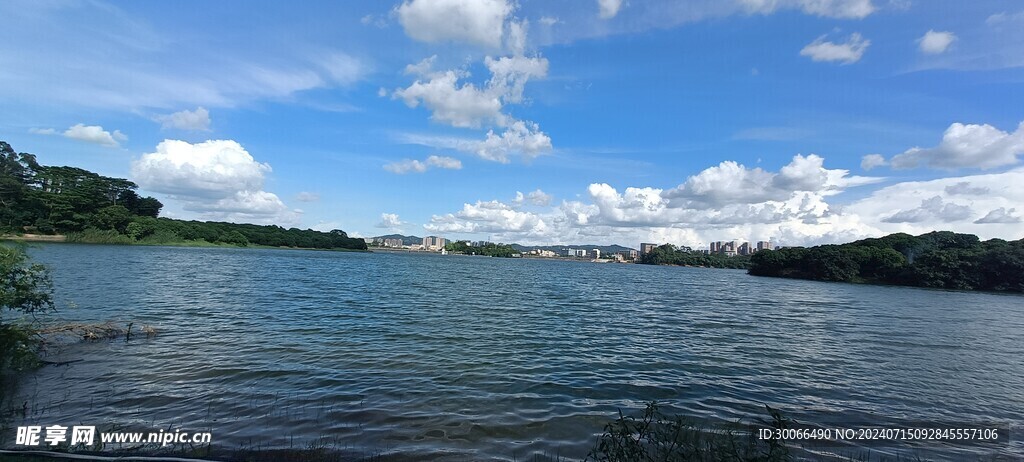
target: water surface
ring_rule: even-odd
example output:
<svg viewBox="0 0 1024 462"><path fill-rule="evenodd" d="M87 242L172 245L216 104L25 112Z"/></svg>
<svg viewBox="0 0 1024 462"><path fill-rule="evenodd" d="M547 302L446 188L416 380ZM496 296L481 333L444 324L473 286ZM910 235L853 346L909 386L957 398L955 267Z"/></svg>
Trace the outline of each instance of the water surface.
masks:
<svg viewBox="0 0 1024 462"><path fill-rule="evenodd" d="M803 422L862 421L890 427L922 422L1021 425L1024 406L1024 298L1019 296L841 284L752 277L742 271L414 254L45 244L30 250L34 258L52 266L61 319L86 322L116 321L155 326L157 337L73 345L60 356L83 361L63 367L47 367L27 377L17 391L32 407L23 424L93 424L145 429L176 427L212 431L214 444L226 448L302 447L321 437L351 452L452 460L527 459L538 454L584 457L616 410L639 411L649 399L664 402L668 409L711 422L758 421L766 403ZM975 457L992 451L931 445L929 456L941 458ZM1020 441L998 450L1005 455L1022 456Z"/></svg>

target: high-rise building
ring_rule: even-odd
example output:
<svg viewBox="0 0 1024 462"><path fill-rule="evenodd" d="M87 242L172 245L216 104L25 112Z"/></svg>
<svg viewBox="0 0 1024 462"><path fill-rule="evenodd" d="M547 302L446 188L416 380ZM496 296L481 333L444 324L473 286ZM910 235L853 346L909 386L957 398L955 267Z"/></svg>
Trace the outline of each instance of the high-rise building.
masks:
<svg viewBox="0 0 1024 462"><path fill-rule="evenodd" d="M771 242L769 241L758 241L756 244L756 249L757 251L766 250L773 250L773 246Z"/></svg>
<svg viewBox="0 0 1024 462"><path fill-rule="evenodd" d="M443 249L446 243L446 239L439 237L433 236L423 237L422 245L425 250L439 250Z"/></svg>
<svg viewBox="0 0 1024 462"><path fill-rule="evenodd" d="M640 249L639 251L640 255L643 255L650 252L659 245L652 243L641 243L640 245Z"/></svg>
<svg viewBox="0 0 1024 462"><path fill-rule="evenodd" d="M595 248L591 250L590 255L591 257L595 259L599 259L601 254L601 253L600 249Z"/></svg>
<svg viewBox="0 0 1024 462"><path fill-rule="evenodd" d="M752 248L749 243L745 242L743 242L743 243L739 245L737 249L737 253L740 255L749 255L753 253Z"/></svg>

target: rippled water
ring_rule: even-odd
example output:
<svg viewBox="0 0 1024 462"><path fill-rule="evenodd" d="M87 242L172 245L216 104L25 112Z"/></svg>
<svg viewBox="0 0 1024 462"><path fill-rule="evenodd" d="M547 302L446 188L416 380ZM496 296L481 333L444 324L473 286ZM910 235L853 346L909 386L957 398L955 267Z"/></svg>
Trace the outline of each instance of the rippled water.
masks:
<svg viewBox="0 0 1024 462"><path fill-rule="evenodd" d="M636 412L649 400L659 400L675 411L711 421L757 421L763 417L763 403L779 408L789 417L806 422L858 421L890 426L924 422L1024 425L1024 298L1018 296L824 283L751 277L741 271L413 254L65 245L45 245L32 250L33 257L53 267L61 320L116 321L153 325L161 332L155 338L78 344L66 349L61 359L83 359L66 367L47 367L23 380L17 393L32 404L23 424L76 423L212 431L215 445L223 447L302 447L321 436L355 452L441 459L527 459L537 454L584 457L617 409ZM975 456L979 450L932 446L939 458ZM1024 446L1018 440L998 451L1020 457Z"/></svg>

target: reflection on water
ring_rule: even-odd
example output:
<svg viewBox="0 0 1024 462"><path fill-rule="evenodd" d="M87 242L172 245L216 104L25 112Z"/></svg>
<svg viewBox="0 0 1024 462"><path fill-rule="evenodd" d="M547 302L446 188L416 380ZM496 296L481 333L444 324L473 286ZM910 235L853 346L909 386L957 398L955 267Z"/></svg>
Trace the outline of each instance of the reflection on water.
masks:
<svg viewBox="0 0 1024 462"><path fill-rule="evenodd" d="M295 447L324 436L356 451L461 459L527 459L535 454L583 457L617 409L640 410L648 399L662 401L673 411L712 421L758 421L765 403L802 422L855 421L891 426L912 422L1021 425L1024 406L1024 297L838 284L750 277L741 271L450 256L262 250L48 245L31 250L35 258L53 266L61 319L86 322L115 320L153 325L161 332L155 338L75 345L62 358L83 360L65 367L47 367L24 380L18 397L32 403L24 424L113 424L125 427L209 430L220 447ZM971 454L964 449L943 448L937 456L957 458ZM1021 442L1014 442L1004 453L1021 455Z"/></svg>

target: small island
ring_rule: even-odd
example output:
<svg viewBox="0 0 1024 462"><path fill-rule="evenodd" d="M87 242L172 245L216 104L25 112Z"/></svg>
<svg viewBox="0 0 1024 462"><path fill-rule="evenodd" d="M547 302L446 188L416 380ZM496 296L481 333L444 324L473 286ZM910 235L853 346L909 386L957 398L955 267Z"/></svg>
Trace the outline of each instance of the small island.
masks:
<svg viewBox="0 0 1024 462"><path fill-rule="evenodd" d="M750 256L750 275L782 277L828 281L885 284L965 290L1024 292L1024 239L1013 241L994 239L981 241L976 235L937 231L916 236L900 233L838 245L824 245L806 248L796 247L760 251Z"/></svg>

